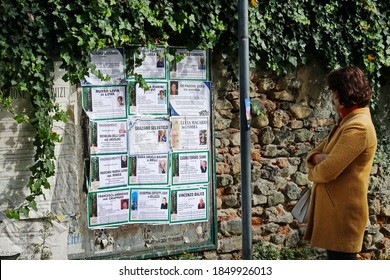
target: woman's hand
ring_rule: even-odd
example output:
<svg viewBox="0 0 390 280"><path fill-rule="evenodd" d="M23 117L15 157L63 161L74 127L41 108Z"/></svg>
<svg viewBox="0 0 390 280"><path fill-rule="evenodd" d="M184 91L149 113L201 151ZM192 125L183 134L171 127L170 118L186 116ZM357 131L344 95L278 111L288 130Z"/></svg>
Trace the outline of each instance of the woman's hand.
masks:
<svg viewBox="0 0 390 280"><path fill-rule="evenodd" d="M312 157L312 161L314 165L316 165L320 163L324 160L325 160L328 154L320 153L316 154L315 153Z"/></svg>

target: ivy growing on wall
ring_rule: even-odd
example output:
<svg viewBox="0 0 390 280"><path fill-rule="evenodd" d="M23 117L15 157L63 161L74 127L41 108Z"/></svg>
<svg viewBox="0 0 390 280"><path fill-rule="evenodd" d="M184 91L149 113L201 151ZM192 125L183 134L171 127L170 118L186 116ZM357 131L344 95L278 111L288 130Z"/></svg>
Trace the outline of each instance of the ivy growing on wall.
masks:
<svg viewBox="0 0 390 280"><path fill-rule="evenodd" d="M52 76L54 61L62 60L62 66L67 72L65 79L77 84L92 66L89 61L89 53L98 48L121 46L125 48L134 44L140 44L152 47L157 44L165 46L177 45L203 49L208 48L224 57L227 64L237 61L237 50L238 16L237 1L221 0L188 1L184 0L97 0L93 1L77 0L70 1L60 0L16 0L0 2L0 103L3 109L13 113L16 121L30 123L35 129L35 163L31 168L31 176L27 186L31 192L25 203L7 213L9 217L18 219L21 213L28 215L29 211L36 208L35 197L43 195L43 189L51 188L47 178L54 176L54 145L62 139L53 131L53 120L66 121L66 116L56 105L52 88L53 83ZM390 38L388 21L390 6L389 1L373 0L297 0L281 1L277 0L259 1L251 0L249 9L250 63L252 67L260 66L281 74L307 62L312 55L320 57L330 69L341 65L354 64L363 67L370 76L374 85L378 84L382 68L390 65L389 50ZM9 92L12 88L28 93L32 99L33 112L27 115L19 114L14 110Z"/></svg>
<svg viewBox="0 0 390 280"><path fill-rule="evenodd" d="M374 84L378 82L383 66L390 66L390 34L389 27L390 5L389 1L371 0L347 0L343 1L333 0L326 1L316 0L293 0L285 1L269 0L267 1L255 1L258 3L249 7L250 59L251 67L261 66L279 73L286 73L290 70L308 62L309 58L313 55L321 57L325 64L331 69L346 65L353 64L364 68ZM223 15L229 15L225 20L229 32L224 32L223 36L227 36L228 46L226 50L237 49L237 39L236 35L237 23L236 7L232 4L224 7Z"/></svg>

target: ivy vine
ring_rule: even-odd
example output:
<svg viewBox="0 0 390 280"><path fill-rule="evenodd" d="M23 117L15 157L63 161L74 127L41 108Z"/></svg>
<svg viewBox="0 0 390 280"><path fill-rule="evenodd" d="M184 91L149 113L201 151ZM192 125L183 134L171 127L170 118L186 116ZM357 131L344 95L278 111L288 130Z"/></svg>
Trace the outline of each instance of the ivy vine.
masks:
<svg viewBox="0 0 390 280"><path fill-rule="evenodd" d="M184 0L97 0L93 1L77 0L72 1L56 0L39 1L17 0L0 2L0 103L3 109L13 113L16 121L30 123L35 129L35 156L28 185L31 193L23 204L8 211L8 217L19 219L21 214L28 215L29 211L36 208L35 198L44 194L42 190L51 188L48 179L55 174L54 161L54 147L61 139L53 130L53 121L66 121L66 114L60 111L54 99L52 74L54 62L59 60L67 73L64 79L76 84L86 75L91 67L88 54L95 49L110 47L128 47L137 43L152 48L157 44L164 46L185 46L189 48L209 49L225 58L225 62L232 65L235 70L238 53L237 35L238 31L238 12L237 1L221 0L188 1ZM327 0L291 0L287 1L271 0L261 1L249 0L250 67L261 67L283 74L309 61L313 55L322 59L330 69L341 65L354 64L363 67L370 76L374 86L379 85L382 68L390 66L389 1L373 0ZM12 107L11 88L28 93L32 99L33 113L26 115L20 114Z"/></svg>

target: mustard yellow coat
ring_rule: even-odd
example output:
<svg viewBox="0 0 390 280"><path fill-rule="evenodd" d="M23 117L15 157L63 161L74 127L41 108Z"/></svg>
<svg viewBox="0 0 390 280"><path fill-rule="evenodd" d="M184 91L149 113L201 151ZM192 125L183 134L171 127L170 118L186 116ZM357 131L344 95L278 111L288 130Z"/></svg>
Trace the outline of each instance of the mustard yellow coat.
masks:
<svg viewBox="0 0 390 280"><path fill-rule="evenodd" d="M309 178L313 183L312 194L307 227L304 238L310 241L311 246L342 252L357 253L361 251L364 233L368 218L368 207L367 194L369 177L377 145L376 133L371 118L369 108L360 108L350 113L342 119L338 123L321 144L308 154L306 161L309 171ZM328 154L327 158L315 166L310 161L310 157L316 153L324 153Z"/></svg>

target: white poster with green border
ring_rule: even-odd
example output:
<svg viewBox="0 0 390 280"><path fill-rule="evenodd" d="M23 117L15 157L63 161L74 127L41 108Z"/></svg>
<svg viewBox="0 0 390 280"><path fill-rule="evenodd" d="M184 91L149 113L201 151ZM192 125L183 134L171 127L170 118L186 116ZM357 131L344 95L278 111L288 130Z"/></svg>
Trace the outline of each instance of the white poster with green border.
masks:
<svg viewBox="0 0 390 280"><path fill-rule="evenodd" d="M116 86L82 86L82 105L84 110L90 119L95 120L114 119L127 118L126 107L126 85L118 85Z"/></svg>
<svg viewBox="0 0 390 280"><path fill-rule="evenodd" d="M210 156L209 151L193 151L189 152L172 152L172 182L172 186L186 185L195 184L205 184L209 183L210 179Z"/></svg>
<svg viewBox="0 0 390 280"><path fill-rule="evenodd" d="M90 127L89 131L90 141L90 154L94 154L99 155L106 154L127 153L127 120L118 120L116 121L90 121Z"/></svg>
<svg viewBox="0 0 390 280"><path fill-rule="evenodd" d="M129 115L168 115L168 82L147 82L148 89L146 91L144 88L140 87L138 83L133 82L129 82L127 91L128 93L129 107L128 109Z"/></svg>
<svg viewBox="0 0 390 280"><path fill-rule="evenodd" d="M130 218L130 222L143 223L169 223L169 217L170 213L169 209L170 197L170 188L146 188L148 189L140 188L131 188L131 197Z"/></svg>
<svg viewBox="0 0 390 280"><path fill-rule="evenodd" d="M170 48L169 51L170 55L173 55L174 57L170 63L169 68L169 79L186 80L200 80L204 81L208 80L208 74L209 70L208 63L208 51L204 50L195 50L189 51L183 48Z"/></svg>
<svg viewBox="0 0 390 280"><path fill-rule="evenodd" d="M169 175L169 154L153 154L151 155L146 155L130 156L129 161L129 178L128 182L130 186L145 185L160 185L164 186L168 185Z"/></svg>
<svg viewBox="0 0 390 280"><path fill-rule="evenodd" d="M129 221L130 190L127 188L121 188L123 189L107 190L97 191L88 193L88 224L90 228L94 227L105 226L111 226L128 223Z"/></svg>
<svg viewBox="0 0 390 280"><path fill-rule="evenodd" d="M126 186L128 185L128 158L127 154L122 154L120 155L109 155L91 156L90 161L90 183L89 185L91 190L103 188L108 188Z"/></svg>
<svg viewBox="0 0 390 280"><path fill-rule="evenodd" d="M167 79L167 72L165 52L165 47L157 47L151 50L145 47L140 47L134 53L132 60L129 60L127 68L127 79L130 80L135 78L134 75L142 75L142 78L146 80L155 79Z"/></svg>
<svg viewBox="0 0 390 280"><path fill-rule="evenodd" d="M170 149L170 121L163 119L130 119L128 123L128 127L129 135L128 139L129 155L159 154L164 153L169 153Z"/></svg>
<svg viewBox="0 0 390 280"><path fill-rule="evenodd" d="M199 221L207 221L209 204L208 203L208 190L206 186L202 188L183 189L175 190L171 190L171 212L170 223L187 223Z"/></svg>
<svg viewBox="0 0 390 280"><path fill-rule="evenodd" d="M209 117L200 117L187 116L177 117L170 117L171 123L171 146L174 151L193 150L203 150L208 149L209 145L209 134L210 136L209 127Z"/></svg>

